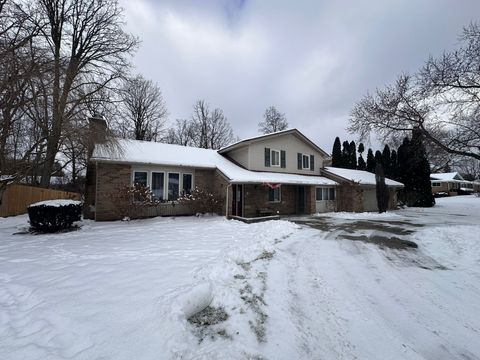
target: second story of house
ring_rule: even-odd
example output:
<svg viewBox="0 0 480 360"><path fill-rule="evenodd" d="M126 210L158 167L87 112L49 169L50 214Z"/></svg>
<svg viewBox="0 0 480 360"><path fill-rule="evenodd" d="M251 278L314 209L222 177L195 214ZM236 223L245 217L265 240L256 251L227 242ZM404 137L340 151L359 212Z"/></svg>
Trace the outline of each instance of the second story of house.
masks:
<svg viewBox="0 0 480 360"><path fill-rule="evenodd" d="M296 129L291 129L246 139L233 144L219 150L219 153L243 167L249 170L258 171L278 172L308 175L318 175L320 170L330 158L328 154L299 131Z"/></svg>

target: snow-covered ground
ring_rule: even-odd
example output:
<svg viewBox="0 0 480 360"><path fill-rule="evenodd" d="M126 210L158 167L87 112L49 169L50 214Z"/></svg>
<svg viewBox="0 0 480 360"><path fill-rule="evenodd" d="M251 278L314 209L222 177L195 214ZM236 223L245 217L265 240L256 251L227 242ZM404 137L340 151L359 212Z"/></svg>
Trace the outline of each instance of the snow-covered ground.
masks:
<svg viewBox="0 0 480 360"><path fill-rule="evenodd" d="M383 214L323 214L306 219L247 224L218 217L160 218L127 222L96 223L85 220L81 229L70 233L41 235L26 234L27 217L0 218L0 359L11 359L356 359L480 359L480 198L466 196L439 199L436 207L429 209L409 209ZM211 320L225 320L209 326L200 326L187 321L188 317L209 303L213 314L228 314ZM389 239L415 241L419 249L388 246Z"/></svg>

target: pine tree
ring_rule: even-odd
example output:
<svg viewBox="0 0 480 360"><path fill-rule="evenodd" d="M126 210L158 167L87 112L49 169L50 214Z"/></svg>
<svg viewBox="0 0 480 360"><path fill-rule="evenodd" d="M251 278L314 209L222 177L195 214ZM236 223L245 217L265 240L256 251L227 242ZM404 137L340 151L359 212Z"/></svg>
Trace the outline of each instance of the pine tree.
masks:
<svg viewBox="0 0 480 360"><path fill-rule="evenodd" d="M373 173L375 172L375 156L374 158L373 152L371 148L369 148L367 154L366 171Z"/></svg>
<svg viewBox="0 0 480 360"><path fill-rule="evenodd" d="M398 166L398 179L404 184L404 188L399 196L407 205L411 206L430 207L434 205L435 201L431 191L430 172L430 166L427 158L420 131L413 131L412 140L405 138L398 150L397 160Z"/></svg>
<svg viewBox="0 0 480 360"><path fill-rule="evenodd" d="M392 179L397 180L398 178L398 165L397 152L394 150L392 150L391 154L391 158L390 167L391 165L390 175Z"/></svg>
<svg viewBox="0 0 480 360"><path fill-rule="evenodd" d="M354 141L351 141L349 145L349 168L352 169L356 169L357 167L357 166L356 145Z"/></svg>
<svg viewBox="0 0 480 360"><path fill-rule="evenodd" d="M366 164L364 158L363 160L363 155L362 155L365 149L363 143L360 143L358 147L358 151L359 155L358 157L357 168L359 170L365 170L366 168Z"/></svg>
<svg viewBox="0 0 480 360"><path fill-rule="evenodd" d="M376 183L376 192L377 204L379 213L386 212L388 208L389 198L389 191L387 185L386 187L384 168L383 169L381 158L379 157L376 163L375 173ZM381 153L378 150L377 153Z"/></svg>
<svg viewBox="0 0 480 360"><path fill-rule="evenodd" d="M336 137L334 143L332 153L332 166L335 167L342 167L342 152L340 138L338 137Z"/></svg>
<svg viewBox="0 0 480 360"><path fill-rule="evenodd" d="M383 150L382 154L383 164L383 168L385 176L390 178L391 176L392 178L391 171L391 153L388 144L386 144Z"/></svg>
<svg viewBox="0 0 480 360"><path fill-rule="evenodd" d="M378 163L382 164L382 168L383 166L383 162L382 151L381 153L378 149L375 153L374 159L375 161L375 167L377 163ZM374 171L375 173L375 170Z"/></svg>
<svg viewBox="0 0 480 360"><path fill-rule="evenodd" d="M432 192L430 177L430 165L426 154L426 150L423 141L423 136L420 130L414 129L412 133L411 145L412 157L411 159L412 163L411 169L412 167L413 190L416 194L416 200L413 206L430 207L436 204Z"/></svg>
<svg viewBox="0 0 480 360"><path fill-rule="evenodd" d="M342 168L349 168L350 150L350 145L348 141L344 141L343 143L342 150Z"/></svg>

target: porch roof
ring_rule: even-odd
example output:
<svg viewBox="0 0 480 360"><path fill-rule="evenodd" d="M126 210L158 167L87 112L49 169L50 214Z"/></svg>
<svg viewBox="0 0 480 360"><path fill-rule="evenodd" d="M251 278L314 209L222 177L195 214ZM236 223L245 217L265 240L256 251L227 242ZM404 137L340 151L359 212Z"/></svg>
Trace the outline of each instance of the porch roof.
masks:
<svg viewBox="0 0 480 360"><path fill-rule="evenodd" d="M141 164L165 166L185 167L203 169L217 169L232 183L272 183L287 184L310 185L336 185L336 182L321 176L313 176L273 172L260 172L248 170L234 163L226 158L215 150L160 143L121 139L116 139L113 146L96 145L91 160L103 162L117 162L135 164Z"/></svg>

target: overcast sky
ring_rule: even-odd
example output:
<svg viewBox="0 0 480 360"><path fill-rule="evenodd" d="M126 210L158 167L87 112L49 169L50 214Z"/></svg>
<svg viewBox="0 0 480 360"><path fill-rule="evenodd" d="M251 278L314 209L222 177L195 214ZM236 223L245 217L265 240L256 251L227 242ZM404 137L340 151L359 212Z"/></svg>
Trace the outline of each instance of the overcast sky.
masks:
<svg viewBox="0 0 480 360"><path fill-rule="evenodd" d="M164 95L169 112L169 121L190 116L193 103L198 99L204 99L214 107L221 107L232 125L235 134L242 138L258 135L258 124L268 106L273 105L286 114L290 127L297 128L330 153L335 136L356 140L356 135L347 134L346 128L350 109L366 92L390 83L402 72L415 72L430 54L437 55L456 46L462 27L472 21L480 20L480 0L382 0L346 1L186 0L121 0L126 16L128 30L139 37L143 43L134 59L135 71L158 83Z"/></svg>

